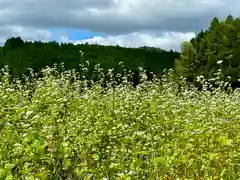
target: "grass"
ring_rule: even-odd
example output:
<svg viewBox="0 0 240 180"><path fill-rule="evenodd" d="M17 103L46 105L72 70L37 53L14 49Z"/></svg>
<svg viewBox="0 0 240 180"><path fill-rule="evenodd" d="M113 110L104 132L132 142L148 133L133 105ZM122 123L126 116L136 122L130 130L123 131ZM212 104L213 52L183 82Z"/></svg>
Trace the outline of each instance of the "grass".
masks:
<svg viewBox="0 0 240 180"><path fill-rule="evenodd" d="M240 179L240 150L239 146L240 136L240 94L237 90L230 94L217 89L211 92L206 90L199 92L195 89L183 86L181 92L177 94L178 86L171 79L171 73L159 80L155 78L153 82L144 81L135 90L126 81L114 88L104 89L96 82L91 88L86 86L86 80L77 80L74 73L66 72L56 77L49 75L51 70L47 69L42 79L34 79L23 86L18 82L11 84L8 80L8 74L6 70L1 77L0 94L0 180L21 179L35 180L56 179L127 179L150 179L154 180L166 179L170 180L177 179ZM69 77L75 78L74 82L70 84ZM31 87L36 90L31 94Z"/></svg>

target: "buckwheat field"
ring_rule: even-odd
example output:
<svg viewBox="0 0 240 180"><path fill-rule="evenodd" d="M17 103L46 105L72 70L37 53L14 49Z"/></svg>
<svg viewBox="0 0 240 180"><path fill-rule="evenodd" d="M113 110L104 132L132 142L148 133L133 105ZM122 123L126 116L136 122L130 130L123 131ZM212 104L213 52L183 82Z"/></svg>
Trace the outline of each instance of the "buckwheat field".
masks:
<svg viewBox="0 0 240 180"><path fill-rule="evenodd" d="M134 88L126 78L120 84L113 86L114 82L110 80L105 89L101 85L101 81L92 83L91 87L86 85L91 81L84 79L77 79L77 73L69 70L53 77L54 69L45 69L43 77L27 79L24 85L17 81L10 83L8 70L2 70L0 89L0 180L16 180L20 179L33 180L60 179L81 179L86 180L94 179L105 180L109 179L130 180L136 180L147 179L151 180L198 179L205 179L209 180L218 179L240 179L240 173L240 94L237 89L228 93L218 88L199 91L195 88L186 85L184 79L180 79L177 84L170 72L159 79L155 78L151 81L146 81L142 74L141 84Z"/></svg>

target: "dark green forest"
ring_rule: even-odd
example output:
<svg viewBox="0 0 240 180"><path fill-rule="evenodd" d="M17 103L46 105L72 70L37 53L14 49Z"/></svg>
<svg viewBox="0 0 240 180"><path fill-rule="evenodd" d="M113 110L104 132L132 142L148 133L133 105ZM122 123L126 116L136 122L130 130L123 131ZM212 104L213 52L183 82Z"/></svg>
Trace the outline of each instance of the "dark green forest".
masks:
<svg viewBox="0 0 240 180"><path fill-rule="evenodd" d="M92 45L86 44L74 45L69 43L67 44L60 44L54 41L45 43L41 42L25 42L19 37L8 38L3 47L0 48L0 67L2 68L7 65L13 77L19 77L23 74L27 74L29 68L34 70L34 72L39 72L47 66L51 67L55 64L59 64L64 63L64 70L69 70L74 69L78 72L82 71L82 67L88 67L88 72L84 75L90 78L96 77L96 72L94 72L95 66L99 64L99 68L101 68L105 74L109 69L114 69L114 73L122 73L124 69L133 71L134 72L138 72L138 67L141 67L149 72L153 72L156 74L160 74L165 69L174 68L174 60L179 57L179 52L167 51L157 48L148 47L132 48L125 48L118 46L114 46Z"/></svg>
<svg viewBox="0 0 240 180"><path fill-rule="evenodd" d="M184 42L181 47L181 51L180 58L175 60L175 70L177 74L186 77L188 81L197 84L197 80L200 75L210 82L214 80L218 74L221 80L231 83L233 88L240 86L238 79L240 78L240 19L229 15L226 19L220 20L216 17L211 20L208 30L202 31L196 34L196 37L191 39L190 42Z"/></svg>
<svg viewBox="0 0 240 180"><path fill-rule="evenodd" d="M212 81L218 72L222 80L231 82L234 87L239 86L238 80L240 77L240 19L229 15L226 19L220 20L216 17L212 19L208 29L196 33L196 37L192 38L189 42L183 42L181 46L181 52L168 51L158 48L148 47L130 48L126 48L118 46L109 46L82 44L76 45L64 43L60 44L54 41L45 43L41 42L32 42L24 41L19 37L14 37L7 39L4 46L0 47L0 69L7 65L13 77L21 77L22 74L27 74L29 68L34 70L34 72L39 72L47 66L64 63L65 70L74 69L79 72L83 69L79 64L87 65L88 71L86 77L94 79L97 75L94 68L98 63L106 74L107 70L113 68L115 73L122 73L124 69L131 70L137 74L139 66L148 72L152 72L157 75L161 75L164 69L174 69L175 75L185 77L191 83L197 84L197 78L202 75L208 80Z"/></svg>

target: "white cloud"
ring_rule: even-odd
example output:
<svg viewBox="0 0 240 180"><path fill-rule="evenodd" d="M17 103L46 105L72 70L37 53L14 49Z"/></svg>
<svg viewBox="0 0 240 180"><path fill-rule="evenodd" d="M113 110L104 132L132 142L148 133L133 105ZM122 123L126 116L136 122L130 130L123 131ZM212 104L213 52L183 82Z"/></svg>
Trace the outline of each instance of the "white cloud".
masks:
<svg viewBox="0 0 240 180"><path fill-rule="evenodd" d="M168 50L172 49L175 50L180 50L180 44L184 41L189 41L193 36L194 38L195 34L190 32L188 33L179 33L173 32L169 33L165 33L162 35L158 36L152 35L148 33L142 33L134 32L136 33L124 34L126 35L110 36L103 37L99 36L96 36L92 38L88 39L74 41L69 39L67 36L63 36L60 38L60 42L70 42L76 44L88 43L91 44L112 45L117 45L127 47L133 47L148 46L159 47Z"/></svg>
<svg viewBox="0 0 240 180"><path fill-rule="evenodd" d="M0 14L2 18L0 20L0 25L4 25L8 24L44 28L67 28L78 28L115 35L120 34L125 34L133 32L138 32L144 30L170 31L181 32L194 32L207 27L209 22L213 16L223 17L229 15L227 14L239 15L240 1L234 0L150 0L67 0L23 0L19 1L7 0L0 0Z"/></svg>
<svg viewBox="0 0 240 180"><path fill-rule="evenodd" d="M6 40L7 38L12 37L16 37L20 36L22 39L30 41L38 40L47 41L51 40L51 36L52 36L51 32L48 30L41 29L30 27L25 27L18 25L2 25L4 26L0 26L0 44L3 44Z"/></svg>
<svg viewBox="0 0 240 180"><path fill-rule="evenodd" d="M6 40L6 38L13 36L20 36L27 40L47 40L51 39L51 33L49 29L58 28L84 29L89 31L102 33L108 35L104 37L96 37L84 41L105 44L117 44L125 46L143 46L141 45L157 46L168 49L171 48L178 49L182 40L187 40L192 37L192 33L208 27L209 21L215 16L222 18L230 14L237 16L239 15L240 1L236 0L66 0L23 0L19 1L7 0L0 0L0 32L0 41ZM178 32L176 33L159 35L164 32ZM155 32L153 33L145 33L147 32ZM155 38L154 34L157 34Z"/></svg>

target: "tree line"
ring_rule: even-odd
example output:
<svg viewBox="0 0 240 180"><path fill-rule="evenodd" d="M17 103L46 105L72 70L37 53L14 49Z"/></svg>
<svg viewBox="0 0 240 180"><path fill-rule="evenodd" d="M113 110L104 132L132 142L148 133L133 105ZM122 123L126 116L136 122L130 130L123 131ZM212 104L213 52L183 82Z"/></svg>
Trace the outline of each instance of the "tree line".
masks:
<svg viewBox="0 0 240 180"><path fill-rule="evenodd" d="M13 77L19 77L23 74L27 74L30 67L35 72L39 72L47 66L51 67L55 64L59 64L64 63L64 70L74 69L78 72L82 71L83 67L79 66L80 64L85 66L86 65L89 71L84 75L91 79L96 76L94 69L98 64L105 74L109 69L114 69L114 73L122 73L124 69L133 71L134 72L138 72L138 68L140 67L149 72L153 72L156 74L160 74L165 69L174 68L174 60L179 57L179 53L172 51L166 51L159 48L148 47L130 48L126 48L118 46L106 46L94 44L84 44L74 45L70 43L58 43L54 41L50 42L45 42L38 41L32 42L24 41L19 37L13 37L6 40L4 46L0 48L0 69L7 65Z"/></svg>
<svg viewBox="0 0 240 180"><path fill-rule="evenodd" d="M51 67L55 64L59 64L64 63L65 70L75 69L78 72L82 72L82 67L78 64L87 65L88 71L85 75L87 78L96 79L97 75L94 67L98 64L105 74L110 69L114 69L114 73L123 73L124 69L129 70L138 75L138 67L141 67L145 70L150 78L150 72L160 76L164 69L174 69L175 75L186 77L187 81L192 83L198 86L198 79L201 75L207 80L214 81L217 73L222 80L230 82L233 87L239 87L240 71L240 19L229 15L226 19L220 20L216 17L213 18L207 30L203 30L197 33L195 37L188 42L181 43L181 53L172 50L168 51L158 48L144 46L137 48L126 48L118 46L106 46L94 44L84 44L74 45L70 43L45 42L38 41L32 42L24 41L19 37L13 37L6 40L4 46L0 47L0 69L7 65L13 77L19 77L23 74L27 74L30 67L35 72L39 72L47 66ZM137 85L139 77L134 80Z"/></svg>
<svg viewBox="0 0 240 180"><path fill-rule="evenodd" d="M192 38L189 42L184 42L181 47L181 51L180 58L176 59L175 64L175 70L177 74L186 77L188 81L196 85L198 84L198 77L202 76L203 77L210 82L216 80L216 75L223 81L231 83L233 88L239 87L240 85L239 81L240 75L240 19L229 15L224 20L220 20L215 16L210 23L208 30L203 31L203 30L196 34L196 37Z"/></svg>

